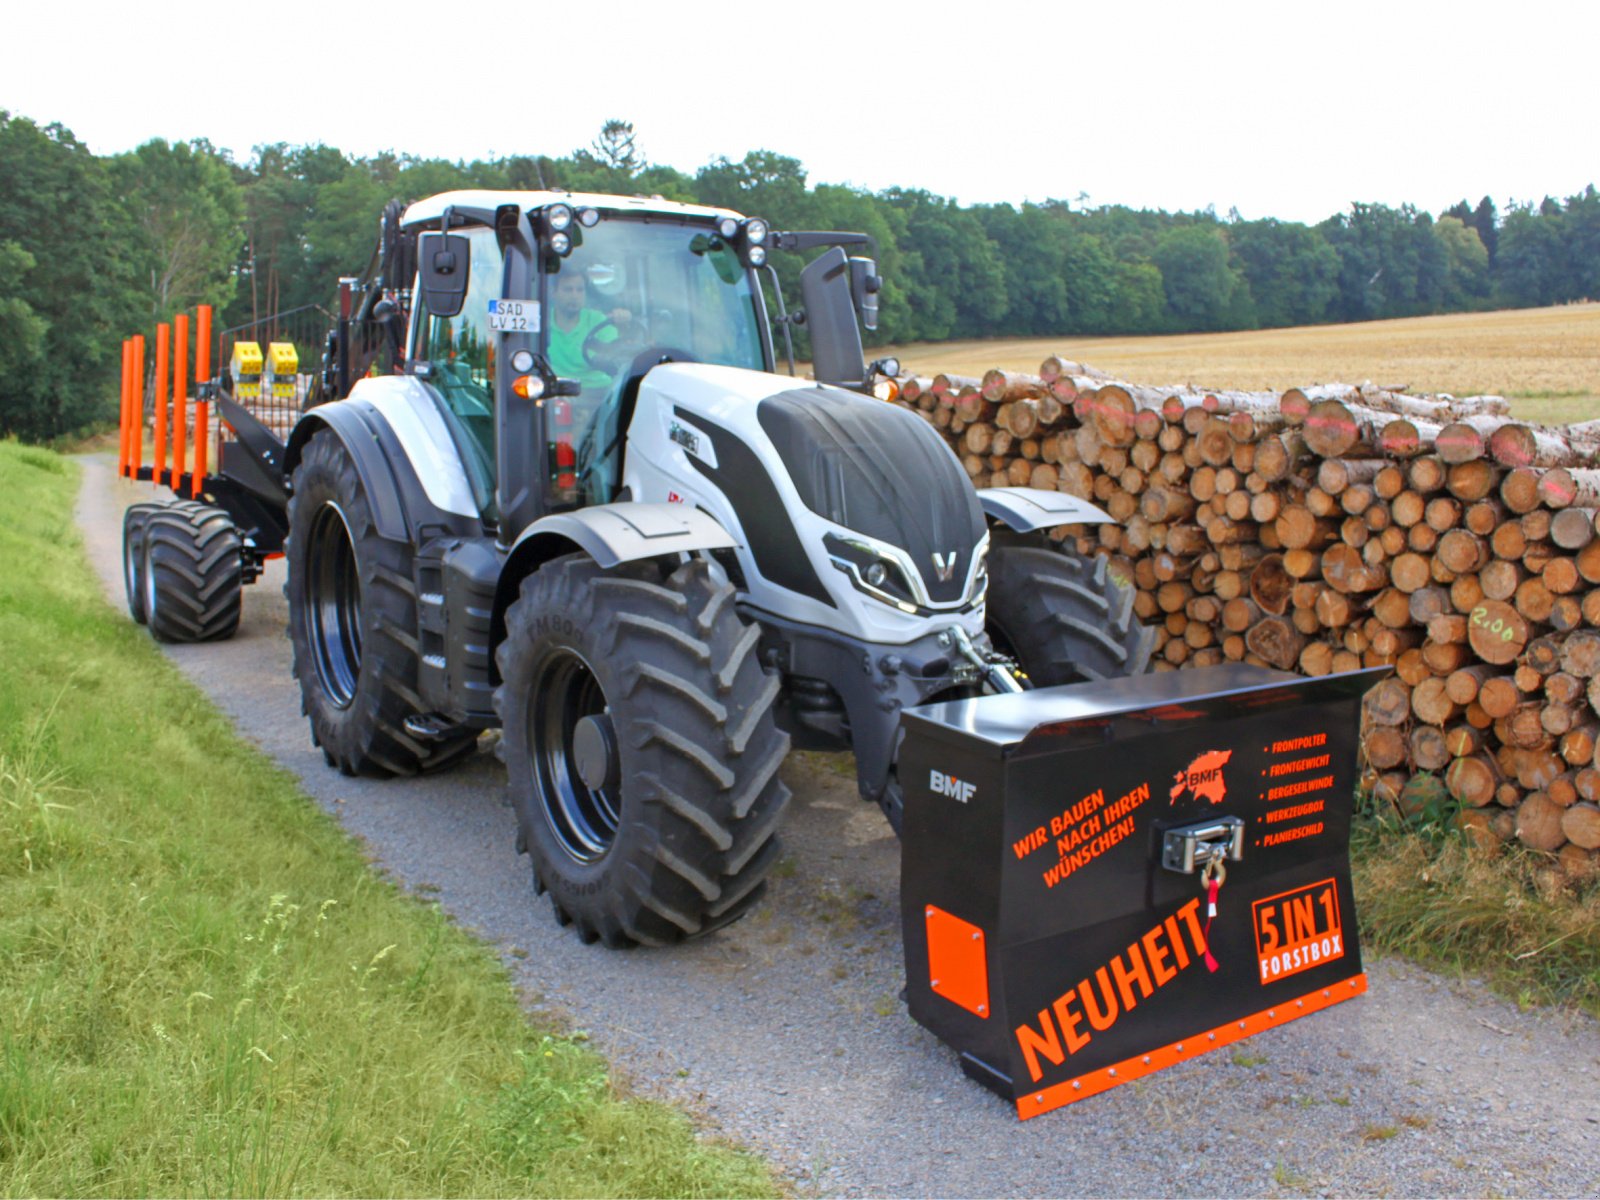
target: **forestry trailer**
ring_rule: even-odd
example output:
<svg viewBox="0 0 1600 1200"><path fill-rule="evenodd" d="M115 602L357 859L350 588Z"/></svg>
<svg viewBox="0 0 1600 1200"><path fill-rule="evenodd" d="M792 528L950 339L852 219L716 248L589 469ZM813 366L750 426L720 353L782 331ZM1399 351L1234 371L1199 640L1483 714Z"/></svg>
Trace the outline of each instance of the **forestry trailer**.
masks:
<svg viewBox="0 0 1600 1200"><path fill-rule="evenodd" d="M1049 526L1111 519L1073 496L1022 488L977 489L931 426L871 393L893 361L864 365L858 321L875 328L879 280L863 234L782 232L730 211L632 197L455 191L384 212L379 247L364 281L347 281L318 379L292 425L223 385L200 386L231 431L213 475L182 460L129 472L168 482L191 500L128 510L124 555L131 613L168 641L227 637L237 626L241 588L276 551L286 555L293 660L313 741L343 773L409 775L468 755L483 730L499 727L523 847L559 918L590 942L664 944L707 932L739 916L761 894L789 793L777 773L789 745L853 749L860 791L900 829L902 793L895 769L901 710L930 701L1143 672L1152 641L1105 562L1064 553L1041 535ZM776 373L773 325L809 333L816 382ZM786 314L768 255L822 250L801 274L804 308ZM761 275L770 277L780 316L769 321ZM182 411L171 417L173 442L187 435Z"/></svg>

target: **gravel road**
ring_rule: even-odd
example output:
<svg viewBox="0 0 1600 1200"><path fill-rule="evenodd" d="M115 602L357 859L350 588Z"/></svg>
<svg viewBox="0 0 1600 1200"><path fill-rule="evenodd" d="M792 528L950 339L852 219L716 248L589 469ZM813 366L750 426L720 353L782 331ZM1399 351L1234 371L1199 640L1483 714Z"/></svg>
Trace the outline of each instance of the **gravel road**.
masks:
<svg viewBox="0 0 1600 1200"><path fill-rule="evenodd" d="M239 636L225 645L168 647L169 656L233 718L242 733L301 780L306 790L369 846L373 860L411 890L432 897L501 952L519 984L592 1038L637 1089L681 1103L709 1130L759 1150L780 1165L800 1194L939 1196L1012 1195L1600 1195L1600 1026L1585 1016L1515 1009L1475 982L1445 979L1396 960L1369 962L1370 995L1028 1123L960 1073L953 1054L911 1021L895 997L902 983L897 920L898 847L878 813L858 801L843 757L795 754L785 770L795 793L786 834L787 852L764 904L746 920L702 942L669 951L604 952L555 927L546 902L533 902L526 860L515 856L502 768L488 752L439 777L381 782L346 778L328 769L310 743L290 671L280 562L247 594ZM105 457L86 458L78 513L92 561L115 604L122 606L119 551L121 509L151 490L116 479Z"/></svg>

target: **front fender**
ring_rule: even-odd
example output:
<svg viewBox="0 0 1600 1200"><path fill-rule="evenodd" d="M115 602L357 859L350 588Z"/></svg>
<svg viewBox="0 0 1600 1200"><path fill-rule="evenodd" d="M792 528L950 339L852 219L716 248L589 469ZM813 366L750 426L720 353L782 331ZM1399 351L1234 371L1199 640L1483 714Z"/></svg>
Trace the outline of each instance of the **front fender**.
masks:
<svg viewBox="0 0 1600 1200"><path fill-rule="evenodd" d="M588 554L604 569L626 562L683 552L733 547L736 543L727 530L708 513L680 504L625 501L545 516L534 522L519 536L511 551L512 563L526 552L539 562L570 551L570 546L541 554L538 548L567 542Z"/></svg>
<svg viewBox="0 0 1600 1200"><path fill-rule="evenodd" d="M978 489L977 494L982 509L989 518L998 520L1017 532L1028 532L1062 525L1116 523L1115 518L1094 505L1068 494L1027 487L997 487Z"/></svg>
<svg viewBox="0 0 1600 1200"><path fill-rule="evenodd" d="M528 526L512 546L498 581L491 623L492 638L496 646L504 636L504 614L518 596L522 580L544 563L567 553L584 552L605 569L627 562L673 554L735 547L736 541L720 523L704 511L681 504L626 501L548 515Z"/></svg>

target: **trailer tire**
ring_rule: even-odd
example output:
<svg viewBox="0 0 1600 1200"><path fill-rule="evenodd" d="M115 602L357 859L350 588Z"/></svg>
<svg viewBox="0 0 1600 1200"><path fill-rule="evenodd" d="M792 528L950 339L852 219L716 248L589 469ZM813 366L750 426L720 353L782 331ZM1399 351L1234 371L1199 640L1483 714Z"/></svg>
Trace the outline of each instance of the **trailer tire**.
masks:
<svg viewBox="0 0 1600 1200"><path fill-rule="evenodd" d="M759 630L736 614L733 587L710 564L696 559L665 576L654 563L633 563L607 571L582 554L553 560L524 580L496 658L504 681L497 694L510 791L519 822L519 842L531 855L536 891L548 891L558 923L574 925L585 943L665 945L700 936L738 919L758 900L781 849L777 833L790 793L778 774L790 742L772 718L780 680L762 667L758 655Z"/></svg>
<svg viewBox="0 0 1600 1200"><path fill-rule="evenodd" d="M242 540L230 515L218 508L194 501L181 501L169 505L149 505L139 528L139 606L149 630L157 640L172 643L198 643L231 638L237 630L242 612L243 563Z"/></svg>
<svg viewBox="0 0 1600 1200"><path fill-rule="evenodd" d="M476 744L476 732L462 729L434 738L414 737L405 727L406 718L426 711L418 692L417 602L412 546L380 537L354 460L335 432L323 430L310 439L295 470L288 509L286 594L293 664L313 742L322 749L326 761L346 775L406 776L448 765L470 754Z"/></svg>
<svg viewBox="0 0 1600 1200"><path fill-rule="evenodd" d="M127 605L130 615L137 624L145 625L146 619L143 585L144 529L152 513L160 510L163 506L156 503L142 502L131 505L125 510L122 540L122 557L123 575Z"/></svg>
<svg viewBox="0 0 1600 1200"><path fill-rule="evenodd" d="M1155 630L1141 625L1133 611L1134 587L1110 575L1106 556L1084 557L1041 546L999 543L990 548L986 630L998 650L1015 656L1034 687L1116 678L1146 672L1154 644Z"/></svg>

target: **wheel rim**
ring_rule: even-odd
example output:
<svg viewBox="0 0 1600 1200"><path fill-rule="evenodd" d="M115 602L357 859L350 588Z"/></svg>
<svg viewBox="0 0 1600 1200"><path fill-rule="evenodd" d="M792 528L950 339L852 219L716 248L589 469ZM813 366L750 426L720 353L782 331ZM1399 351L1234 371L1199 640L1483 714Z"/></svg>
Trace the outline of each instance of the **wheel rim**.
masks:
<svg viewBox="0 0 1600 1200"><path fill-rule="evenodd" d="M608 711L604 693L587 662L578 653L561 648L544 659L532 682L527 731L538 797L549 826L565 853L579 863L594 863L605 857L614 843L620 823L620 792L615 786L591 787L582 780L575 742L578 725L587 717L597 717Z"/></svg>
<svg viewBox="0 0 1600 1200"><path fill-rule="evenodd" d="M147 620L157 618L158 610L157 593L151 556L151 546L147 530L141 546L140 553L139 585L143 599L143 606Z"/></svg>
<svg viewBox="0 0 1600 1200"><path fill-rule="evenodd" d="M312 525L308 544L306 593L310 641L318 677L328 698L339 708L347 708L354 700L361 663L361 586L353 544L343 513L331 502L319 510Z"/></svg>
<svg viewBox="0 0 1600 1200"><path fill-rule="evenodd" d="M126 593L133 601L136 606L143 607L144 598L141 593L141 583L138 565L139 547L134 543L133 532L130 528L125 534L123 545L123 563Z"/></svg>

